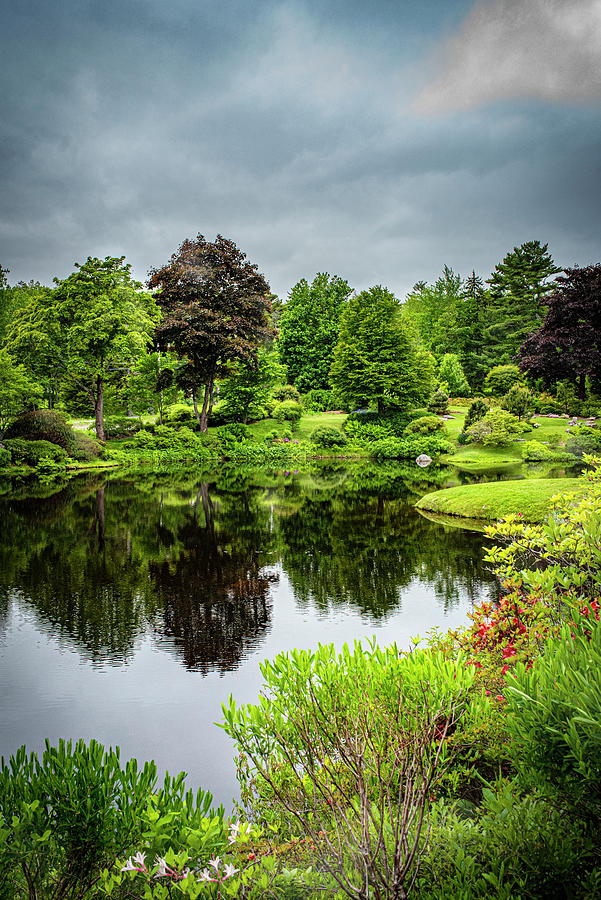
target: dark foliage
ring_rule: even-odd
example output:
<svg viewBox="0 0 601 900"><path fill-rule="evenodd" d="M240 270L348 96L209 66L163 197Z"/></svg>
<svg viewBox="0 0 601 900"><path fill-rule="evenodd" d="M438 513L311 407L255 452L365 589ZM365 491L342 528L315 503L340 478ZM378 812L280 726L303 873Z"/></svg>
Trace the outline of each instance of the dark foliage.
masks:
<svg viewBox="0 0 601 900"><path fill-rule="evenodd" d="M534 378L542 378L547 385L567 377L576 384L579 397L584 398L586 376L597 380L601 371L601 263L587 267L566 269L565 274L557 278L558 288L544 300L548 307L544 322L539 329L524 342L519 352L520 367Z"/></svg>
<svg viewBox="0 0 601 900"><path fill-rule="evenodd" d="M6 431L5 438L21 438L32 441L47 441L64 449L70 457L79 460L89 460L101 455L102 449L93 439L76 433L60 413L54 410L41 409L28 412L12 423Z"/></svg>

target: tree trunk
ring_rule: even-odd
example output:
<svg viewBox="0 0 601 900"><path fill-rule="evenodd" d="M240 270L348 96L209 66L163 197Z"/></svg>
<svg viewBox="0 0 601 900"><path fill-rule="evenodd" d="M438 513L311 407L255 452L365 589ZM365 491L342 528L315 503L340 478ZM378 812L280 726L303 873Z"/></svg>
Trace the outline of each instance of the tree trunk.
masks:
<svg viewBox="0 0 601 900"><path fill-rule="evenodd" d="M206 383L205 387L202 410L200 415L199 422L201 433L207 433L208 421L210 413L210 405L213 386L213 381L212 379Z"/></svg>
<svg viewBox="0 0 601 900"><path fill-rule="evenodd" d="M103 443L105 442L105 436L103 420L103 382L102 377L99 373L96 380L95 409L95 426L97 439Z"/></svg>
<svg viewBox="0 0 601 900"><path fill-rule="evenodd" d="M586 396L586 375L582 374L577 375L577 395L579 399L584 400Z"/></svg>
<svg viewBox="0 0 601 900"><path fill-rule="evenodd" d="M383 402L379 397L377 402L378 404L377 410L378 408L378 415L382 416L384 413L384 406Z"/></svg>

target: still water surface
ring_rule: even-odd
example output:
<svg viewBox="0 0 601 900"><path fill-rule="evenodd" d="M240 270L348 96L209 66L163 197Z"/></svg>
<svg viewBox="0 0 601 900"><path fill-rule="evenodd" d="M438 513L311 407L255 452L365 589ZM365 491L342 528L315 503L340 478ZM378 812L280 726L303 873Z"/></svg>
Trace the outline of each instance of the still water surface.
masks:
<svg viewBox="0 0 601 900"><path fill-rule="evenodd" d="M413 503L431 483L444 482L445 472L423 473L406 467L362 465L352 468L316 467L305 473L245 473L224 468L213 474L150 475L133 478L79 477L60 490L42 489L33 497L22 489L0 499L0 754L7 755L24 743L34 751L61 737L92 738L121 747L122 758L155 759L161 770L188 772L190 785L208 787L228 808L237 792L231 742L214 723L221 718L221 705L232 693L238 702L255 700L261 685L260 662L285 649L373 638L407 648L413 636L462 624L471 605L496 589L482 562L483 535L430 522L414 510Z"/></svg>

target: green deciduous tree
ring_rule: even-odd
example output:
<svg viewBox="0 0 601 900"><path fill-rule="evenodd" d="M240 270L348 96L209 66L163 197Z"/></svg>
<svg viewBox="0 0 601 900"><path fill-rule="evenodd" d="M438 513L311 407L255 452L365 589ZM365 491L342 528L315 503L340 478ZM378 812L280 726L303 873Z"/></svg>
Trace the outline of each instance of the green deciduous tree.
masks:
<svg viewBox="0 0 601 900"><path fill-rule="evenodd" d="M6 350L0 348L0 437L11 420L35 404L40 398L42 394L42 388L29 375L23 366L14 362Z"/></svg>
<svg viewBox="0 0 601 900"><path fill-rule="evenodd" d="M451 396L457 397L466 395L469 391L469 385L460 362L456 354L448 353L443 356L440 363L438 375L441 382L446 382Z"/></svg>
<svg viewBox="0 0 601 900"><path fill-rule="evenodd" d="M544 298L555 287L550 278L561 271L555 264L548 250L548 245L535 240L526 242L507 253L502 262L497 265L489 280L491 298L487 336L488 349L500 363L508 363L512 361L526 337L540 326L545 314Z"/></svg>
<svg viewBox="0 0 601 900"><path fill-rule="evenodd" d="M256 358L259 345L272 335L268 319L271 307L268 283L255 265L250 263L234 242L219 235L210 243L200 233L195 240L186 240L163 268L151 270L148 284L156 293L164 318L156 333L156 341L159 348L173 350L186 364L177 375L180 385L191 394L201 431L206 431L212 406L215 379L227 375L231 362L252 363ZM197 392L203 388L202 409L198 411Z"/></svg>
<svg viewBox="0 0 601 900"><path fill-rule="evenodd" d="M285 367L280 363L277 351L259 347L256 360L244 363L237 360L233 363L228 376L221 382L219 395L223 405L224 412L233 419L247 423L248 419L265 415L265 405L269 399L273 386L284 378L286 373Z"/></svg>
<svg viewBox="0 0 601 900"><path fill-rule="evenodd" d="M329 385L329 371L331 366L333 351L337 341L340 315L351 293L351 289L344 279L324 273L318 273L310 284L304 278L292 288L287 303L282 307L279 322L280 331L278 349L282 362L287 366L289 379L302 393L313 389L326 389Z"/></svg>
<svg viewBox="0 0 601 900"><path fill-rule="evenodd" d="M64 382L78 385L87 392L94 409L97 438L104 440L103 412L105 383L124 371L145 348L159 317L158 309L152 297L143 291L141 283L132 280L129 265L124 263L124 257L88 258L84 264L76 265L77 270L62 281L56 281L56 289L36 292L27 304L17 311L8 331L8 346L18 354L30 354L40 372L56 371Z"/></svg>
<svg viewBox="0 0 601 900"><path fill-rule="evenodd" d="M376 403L380 414L387 408L406 409L424 401L431 391L433 368L427 369L428 358L421 353L416 337L410 326L403 318L400 305L392 293L380 286L376 286L350 299L341 316L339 339L334 351L331 373L332 386L343 401L349 405L366 406Z"/></svg>
<svg viewBox="0 0 601 900"><path fill-rule="evenodd" d="M463 291L461 277L445 264L442 274L432 286L423 282L417 283L407 297L403 307L404 313L415 323L424 346L437 356L456 351L455 342L456 318Z"/></svg>

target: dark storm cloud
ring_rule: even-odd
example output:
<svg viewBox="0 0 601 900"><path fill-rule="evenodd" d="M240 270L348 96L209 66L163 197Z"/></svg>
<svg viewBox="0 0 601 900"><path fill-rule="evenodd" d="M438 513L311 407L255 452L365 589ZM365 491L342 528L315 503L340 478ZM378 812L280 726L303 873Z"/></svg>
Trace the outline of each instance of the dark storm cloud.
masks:
<svg viewBox="0 0 601 900"><path fill-rule="evenodd" d="M381 281L402 295L417 279L434 279L446 262L464 273L474 267L485 275L513 244L534 238L547 241L559 263L588 262L598 257L599 212L593 198L598 187L599 128L597 110L508 103L461 113L423 116L410 108L429 83L429 59L463 29L468 3L403 5L385 0L369 6L362 2L218 3L178 0L170 5L157 2L72 2L25 4L14 10L4 29L1 159L0 262L11 269L11 280L63 276L88 255L125 254L139 277L166 260L186 236L223 234L236 240L265 273L275 290L284 295L297 279L323 269L343 275L358 289Z"/></svg>

